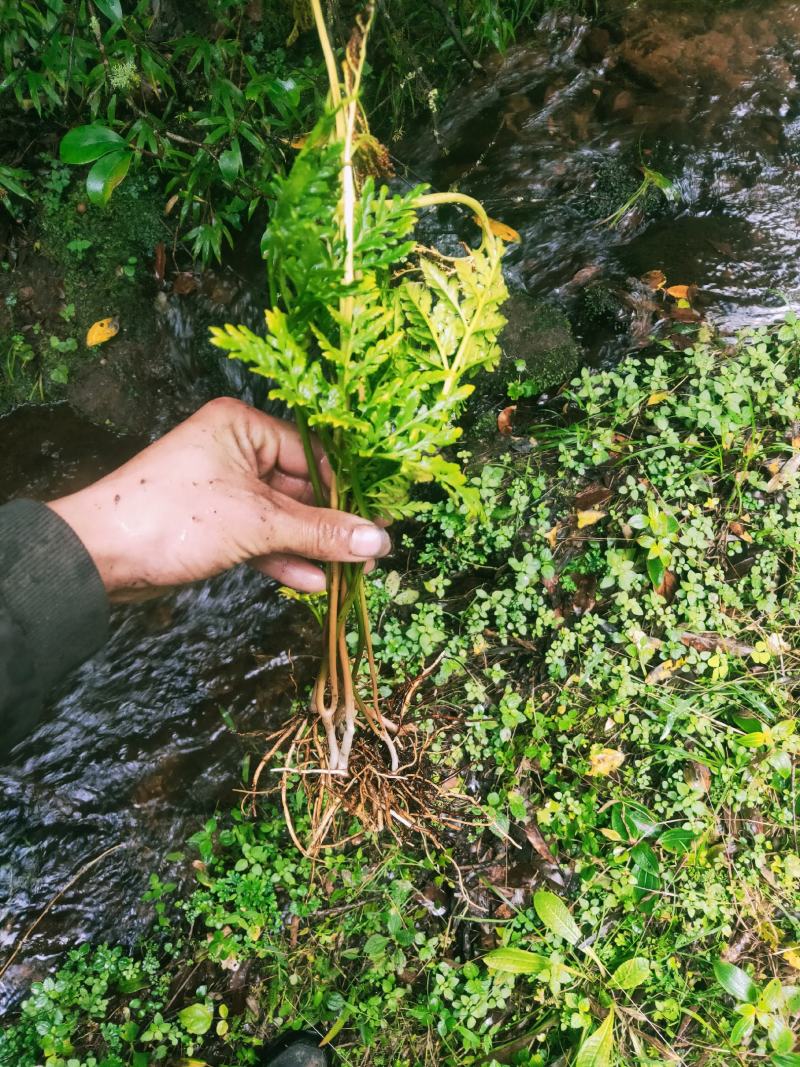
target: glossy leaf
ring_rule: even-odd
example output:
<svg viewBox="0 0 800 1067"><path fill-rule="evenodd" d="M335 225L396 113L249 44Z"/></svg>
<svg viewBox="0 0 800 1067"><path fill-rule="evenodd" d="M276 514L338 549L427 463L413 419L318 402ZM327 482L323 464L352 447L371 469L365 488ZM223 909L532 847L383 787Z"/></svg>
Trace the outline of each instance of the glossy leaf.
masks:
<svg viewBox="0 0 800 1067"><path fill-rule="evenodd" d="M750 1003L754 1003L758 997L758 988L751 978L741 969L733 964L719 960L715 962L713 966L715 976L722 987L738 1001Z"/></svg>
<svg viewBox="0 0 800 1067"><path fill-rule="evenodd" d="M132 159L132 153L127 150L112 152L103 156L94 163L86 178L86 186L88 197L93 203L101 206L107 203L113 191L126 176Z"/></svg>
<svg viewBox="0 0 800 1067"><path fill-rule="evenodd" d="M101 13L112 22L118 22L123 20L123 13L120 0L94 0L94 4Z"/></svg>
<svg viewBox="0 0 800 1067"><path fill-rule="evenodd" d="M70 164L83 164L93 162L112 151L122 149L126 143L120 135L108 127L100 125L83 125L68 131L60 142L59 151L62 162Z"/></svg>

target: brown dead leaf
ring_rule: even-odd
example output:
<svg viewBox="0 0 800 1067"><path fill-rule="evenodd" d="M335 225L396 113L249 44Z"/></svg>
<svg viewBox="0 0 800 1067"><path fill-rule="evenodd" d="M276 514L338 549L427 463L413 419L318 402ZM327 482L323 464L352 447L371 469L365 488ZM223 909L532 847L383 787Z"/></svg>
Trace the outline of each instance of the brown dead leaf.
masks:
<svg viewBox="0 0 800 1067"><path fill-rule="evenodd" d="M590 769L588 773L592 776L608 776L619 768L625 760L625 755L621 751L610 748L603 748L590 754Z"/></svg>
<svg viewBox="0 0 800 1067"><path fill-rule="evenodd" d="M181 272L175 275L173 282L173 292L178 295L187 295L198 289L198 284L197 280L193 274L189 272Z"/></svg>
<svg viewBox="0 0 800 1067"><path fill-rule="evenodd" d="M557 865L557 861L547 843L538 828L534 823L528 823L523 826L523 830L528 841L541 858L550 864Z"/></svg>
<svg viewBox="0 0 800 1067"><path fill-rule="evenodd" d="M647 404L648 407L657 405L667 399L670 395L668 391L663 391L661 392L655 392L648 397Z"/></svg>
<svg viewBox="0 0 800 1067"><path fill-rule="evenodd" d="M296 137L289 142L290 147L294 149L298 150L302 149L305 145L307 140L307 135L301 135Z"/></svg>
<svg viewBox="0 0 800 1067"><path fill-rule="evenodd" d="M552 551L556 549L557 539L560 528L560 524L557 523L544 535Z"/></svg>
<svg viewBox="0 0 800 1067"><path fill-rule="evenodd" d="M646 677L646 684L656 684L666 679L686 663L685 658L680 658L676 660L668 659L657 665Z"/></svg>
<svg viewBox="0 0 800 1067"><path fill-rule="evenodd" d="M708 793L711 785L711 774L709 769L705 764L695 761L691 761L684 769L684 780L688 786L704 793Z"/></svg>
<svg viewBox="0 0 800 1067"><path fill-rule="evenodd" d="M582 511L588 509L597 508L607 503L613 496L612 490L598 483L592 483L586 487L574 497L574 507L578 510Z"/></svg>
<svg viewBox="0 0 800 1067"><path fill-rule="evenodd" d="M158 242L155 248L154 255L154 271L156 279L159 283L163 283L165 275L166 263L166 255L164 242Z"/></svg>
<svg viewBox="0 0 800 1067"><path fill-rule="evenodd" d="M594 525L602 519L606 517L606 513L602 511L593 509L587 510L580 510L576 512L577 524L577 529L582 529L588 526Z"/></svg>
<svg viewBox="0 0 800 1067"><path fill-rule="evenodd" d="M510 405L502 410L499 414L497 420L497 425L499 433L504 436L511 436L513 431L512 424L513 416L517 409L517 405Z"/></svg>
<svg viewBox="0 0 800 1067"><path fill-rule="evenodd" d="M674 599L678 584L676 575L671 570L665 570L661 581L655 589L656 594L662 597L669 605Z"/></svg>
<svg viewBox="0 0 800 1067"><path fill-rule="evenodd" d="M740 522L731 522L728 526L730 532L743 541L747 543L753 543L753 537L751 536Z"/></svg>
<svg viewBox="0 0 800 1067"><path fill-rule="evenodd" d="M675 305L668 310L671 318L676 321L686 323L690 323L700 321L701 317L700 313L691 307L682 307Z"/></svg>
<svg viewBox="0 0 800 1067"><path fill-rule="evenodd" d="M109 317L97 321L88 329L86 337L86 343L87 347L92 347L104 343L116 335L119 331L119 321L115 318Z"/></svg>
<svg viewBox="0 0 800 1067"><path fill-rule="evenodd" d="M701 652L711 652L719 650L738 657L748 657L755 651L753 646L713 633L700 634L687 632L680 635L681 644Z"/></svg>
<svg viewBox="0 0 800 1067"><path fill-rule="evenodd" d="M796 452L790 459L785 462L769 482L766 487L766 492L775 492L782 488L797 472L800 467L800 452Z"/></svg>
<svg viewBox="0 0 800 1067"><path fill-rule="evenodd" d="M178 202L179 198L179 194L175 194L170 197L166 203L164 211L164 215L169 215L174 208Z"/></svg>
<svg viewBox="0 0 800 1067"><path fill-rule="evenodd" d="M589 282L601 271L600 265L592 264L578 270L570 281L569 285L580 286L584 286Z"/></svg>
<svg viewBox="0 0 800 1067"><path fill-rule="evenodd" d="M641 279L648 287L654 291L662 290L666 284L666 276L662 270L651 270L643 275Z"/></svg>

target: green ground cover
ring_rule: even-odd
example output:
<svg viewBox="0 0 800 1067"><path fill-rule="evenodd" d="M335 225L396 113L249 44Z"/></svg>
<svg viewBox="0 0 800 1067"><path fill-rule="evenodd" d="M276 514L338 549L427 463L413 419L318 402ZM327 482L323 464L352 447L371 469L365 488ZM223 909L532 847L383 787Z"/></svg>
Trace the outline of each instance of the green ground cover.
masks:
<svg viewBox="0 0 800 1067"><path fill-rule="evenodd" d="M311 861L290 840L278 797L261 797L257 813L213 820L195 835L177 869L194 859L198 886L185 896L159 871L150 890L157 916L151 941L134 950L80 947L55 976L35 985L19 1019L0 1037L0 1065L115 1067L160 1062L247 1064L262 1041L286 1025L320 1027L348 1067L434 1065L766 1064L793 1067L800 1063L800 867L796 713L800 523L800 322L792 318L775 330L752 332L727 346L702 327L603 372L585 371L516 439L468 460L485 509L478 521L441 501L401 536L394 568L370 581L372 608L380 617L378 658L387 702L441 655L408 704L403 752L420 751L417 821L426 832L367 833L354 819L339 828L352 839ZM288 777L287 806L301 842L309 829L304 778Z"/></svg>

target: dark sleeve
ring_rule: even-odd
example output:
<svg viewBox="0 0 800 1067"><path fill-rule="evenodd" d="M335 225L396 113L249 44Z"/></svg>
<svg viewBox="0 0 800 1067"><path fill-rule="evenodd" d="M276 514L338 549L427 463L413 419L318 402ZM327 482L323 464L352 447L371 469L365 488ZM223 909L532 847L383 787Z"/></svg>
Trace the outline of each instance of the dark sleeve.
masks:
<svg viewBox="0 0 800 1067"><path fill-rule="evenodd" d="M4 755L37 723L49 690L63 676L96 651L106 640L109 614L108 601L102 581L90 556L70 526L44 504L20 499L0 507L0 756Z"/></svg>

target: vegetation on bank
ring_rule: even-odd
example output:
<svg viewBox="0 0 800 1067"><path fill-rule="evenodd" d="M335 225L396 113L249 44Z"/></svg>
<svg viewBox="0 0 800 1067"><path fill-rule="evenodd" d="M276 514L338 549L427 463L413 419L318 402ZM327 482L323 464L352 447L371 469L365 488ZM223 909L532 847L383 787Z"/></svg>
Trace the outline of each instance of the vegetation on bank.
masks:
<svg viewBox="0 0 800 1067"><path fill-rule="evenodd" d="M258 798L258 812L209 822L189 843L199 885L185 898L154 875L151 893L158 914L151 944L129 955L118 949L80 947L54 977L35 985L18 1021L0 1038L0 1063L16 1067L176 1062L247 1064L261 1041L284 1026L317 1026L350 1066L454 1065L753 1064L794 1067L800 1062L800 868L796 712L800 522L800 322L792 318L776 330L749 332L729 347L696 326L607 372L584 371L549 409L517 412L516 438L470 460L485 517L472 520L452 502L439 502L401 538L408 559L370 581L372 608L382 616L377 655L385 701L406 704L399 745L428 814L417 813L421 836L398 822L378 836L351 819L348 842L310 861L289 838L278 795ZM308 821L303 778L294 776L285 803L301 840Z"/></svg>
<svg viewBox="0 0 800 1067"><path fill-rule="evenodd" d="M149 0L50 0L37 4L4 4L0 10L0 264L0 412L20 403L62 398L70 381L97 356L84 342L90 324L108 315L119 318L126 339L153 348L156 334L152 303L168 275L218 263L245 229L263 227L268 216L271 180L288 169L320 110L326 84L307 0L289 4L266 0L210 0L153 5ZM377 133L391 147L415 121L435 120L441 100L488 48L505 48L552 0L474 0L456 5L405 0L384 7L373 38L368 110ZM336 40L345 41L357 4L328 4Z"/></svg>

